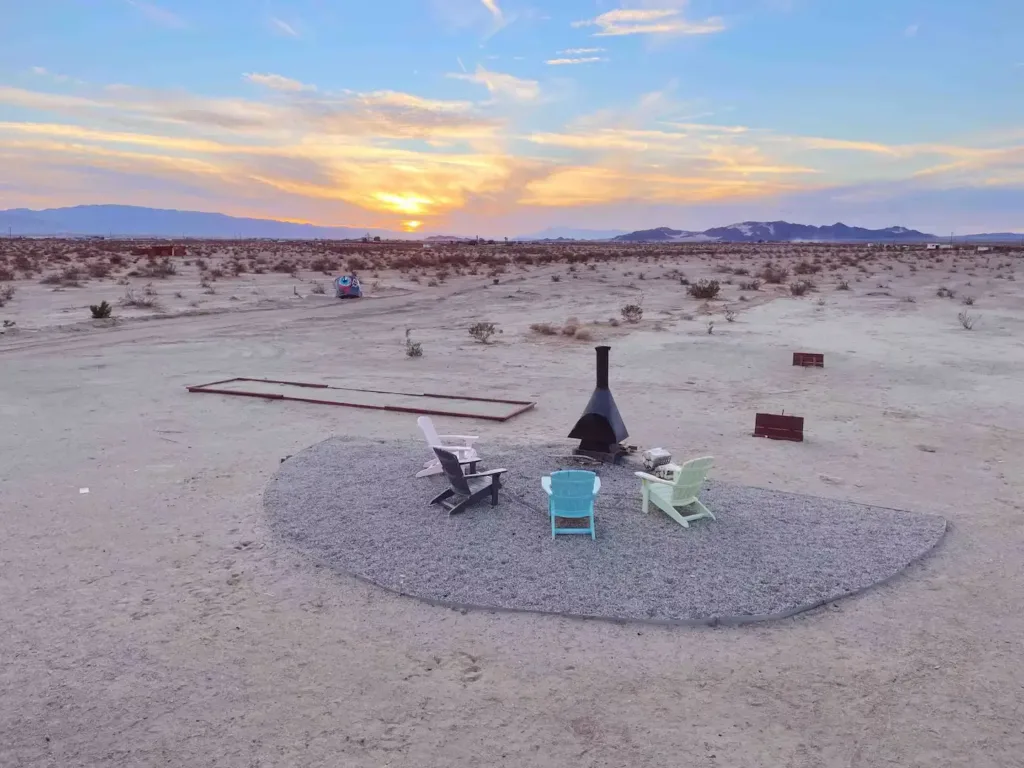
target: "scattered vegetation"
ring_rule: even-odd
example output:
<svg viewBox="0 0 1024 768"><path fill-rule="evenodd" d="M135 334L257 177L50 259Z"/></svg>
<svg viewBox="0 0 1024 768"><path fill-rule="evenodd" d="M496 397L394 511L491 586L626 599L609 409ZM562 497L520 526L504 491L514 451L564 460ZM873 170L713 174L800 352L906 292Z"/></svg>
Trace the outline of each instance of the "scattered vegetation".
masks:
<svg viewBox="0 0 1024 768"><path fill-rule="evenodd" d="M560 334L560 329L552 323L535 323L530 325L530 330L536 333L543 335L554 336Z"/></svg>
<svg viewBox="0 0 1024 768"><path fill-rule="evenodd" d="M412 358L418 358L423 356L422 344L413 340L411 336L411 328L406 328L405 333L405 339L404 344L406 356Z"/></svg>
<svg viewBox="0 0 1024 768"><path fill-rule="evenodd" d="M468 329L469 335L479 342L484 344L488 344L495 333L501 332L493 322L478 322Z"/></svg>
<svg viewBox="0 0 1024 768"><path fill-rule="evenodd" d="M745 281L741 281L739 284L739 288L744 291L759 291L761 286L761 281L756 279L755 280Z"/></svg>
<svg viewBox="0 0 1024 768"><path fill-rule="evenodd" d="M737 311L731 310L727 310L725 313L725 317L726 321L732 323L737 319L738 315Z"/></svg>
<svg viewBox="0 0 1024 768"><path fill-rule="evenodd" d="M688 292L692 297L700 299L715 299L721 291L721 284L716 280L703 279L689 286Z"/></svg>
<svg viewBox="0 0 1024 768"><path fill-rule="evenodd" d="M159 308L159 304L154 295L148 295L138 296L131 287L126 289L125 296L121 299L120 304L125 307L144 309L154 309Z"/></svg>
<svg viewBox="0 0 1024 768"><path fill-rule="evenodd" d="M941 298L948 298L952 299L956 297L956 292L948 288L943 286L938 289L936 295Z"/></svg>
<svg viewBox="0 0 1024 768"><path fill-rule="evenodd" d="M99 305L90 305L90 311L93 319L106 319L111 317L113 308L105 299Z"/></svg>
<svg viewBox="0 0 1024 768"><path fill-rule="evenodd" d="M798 297L803 296L810 292L814 291L815 287L814 283L808 280L803 280L790 285L790 291L792 295Z"/></svg>
<svg viewBox="0 0 1024 768"><path fill-rule="evenodd" d="M789 271L783 267L775 264L770 263L765 265L759 276L767 283L772 284L781 284L785 282L789 275Z"/></svg>
<svg viewBox="0 0 1024 768"><path fill-rule="evenodd" d="M312 294L321 295L326 294L326 286L321 282L315 281L311 283L311 290Z"/></svg>
<svg viewBox="0 0 1024 768"><path fill-rule="evenodd" d="M849 281L845 280L841 280L838 284L836 290L841 291L849 291L851 290L850 286Z"/></svg>
<svg viewBox="0 0 1024 768"><path fill-rule="evenodd" d="M8 285L0 286L0 307L2 307L13 298L16 292L15 287Z"/></svg>
<svg viewBox="0 0 1024 768"><path fill-rule="evenodd" d="M977 317L971 315L966 311L961 311L958 315L958 320L963 328L967 330L972 330L977 319Z"/></svg>
<svg viewBox="0 0 1024 768"><path fill-rule="evenodd" d="M625 321L631 323L638 323L643 317L643 294L641 294L637 302L624 305L620 310L620 314Z"/></svg>
<svg viewBox="0 0 1024 768"><path fill-rule="evenodd" d="M962 300L962 304L968 306L972 306L976 303L974 297L970 296L965 296Z"/></svg>

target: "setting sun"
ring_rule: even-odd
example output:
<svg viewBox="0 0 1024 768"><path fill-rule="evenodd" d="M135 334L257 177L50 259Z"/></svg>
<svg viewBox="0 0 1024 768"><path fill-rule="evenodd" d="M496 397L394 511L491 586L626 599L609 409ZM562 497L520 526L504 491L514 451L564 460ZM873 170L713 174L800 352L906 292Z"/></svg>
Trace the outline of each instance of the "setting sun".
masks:
<svg viewBox="0 0 1024 768"><path fill-rule="evenodd" d="M409 220L401 223L403 231L410 232L414 232L422 227L423 222L416 220Z"/></svg>
<svg viewBox="0 0 1024 768"><path fill-rule="evenodd" d="M389 209L400 213L411 214L420 214L428 212L425 207L435 202L429 198L423 197L412 193L406 194L397 194L380 192L373 195L374 198L384 204Z"/></svg>

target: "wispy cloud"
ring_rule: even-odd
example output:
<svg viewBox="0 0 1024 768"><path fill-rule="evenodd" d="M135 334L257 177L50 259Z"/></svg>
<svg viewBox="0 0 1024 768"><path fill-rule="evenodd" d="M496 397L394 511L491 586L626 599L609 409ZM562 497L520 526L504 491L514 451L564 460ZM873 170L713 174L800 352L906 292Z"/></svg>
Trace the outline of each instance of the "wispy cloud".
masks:
<svg viewBox="0 0 1024 768"><path fill-rule="evenodd" d="M286 36L294 38L298 38L301 36L298 30L291 24L275 16L269 16L269 23L274 30Z"/></svg>
<svg viewBox="0 0 1024 768"><path fill-rule="evenodd" d="M680 9L616 9L602 14L593 19L573 22L572 27L598 26L601 30L594 33L594 37L640 34L665 34L688 35L710 34L720 32L726 28L723 20L719 17L711 17L702 21L690 21L684 18Z"/></svg>
<svg viewBox="0 0 1024 768"><path fill-rule="evenodd" d="M449 78L475 83L486 87L492 96L496 98L505 98L521 102L533 101L539 98L541 91L538 81L519 78L512 75L487 70L482 65L478 65L475 73L448 73Z"/></svg>
<svg viewBox="0 0 1024 768"><path fill-rule="evenodd" d="M915 23L908 26L904 31L904 36L909 38L916 37L920 29L920 24Z"/></svg>
<svg viewBox="0 0 1024 768"><path fill-rule="evenodd" d="M246 73L242 76L250 82L277 91L292 92L315 91L317 87L289 78L275 74Z"/></svg>
<svg viewBox="0 0 1024 768"><path fill-rule="evenodd" d="M142 0L126 0L127 4L131 5L153 22L169 28L183 28L187 26L185 22L180 16L153 3Z"/></svg>
<svg viewBox="0 0 1024 768"><path fill-rule="evenodd" d="M590 57L562 58L550 59L545 62L546 64L555 66L562 65L576 65L607 61L607 58L595 56Z"/></svg>
<svg viewBox="0 0 1024 768"><path fill-rule="evenodd" d="M561 55L566 56L573 56L586 55L604 52L606 49L599 47L589 47L587 48L571 48L559 51L557 52Z"/></svg>

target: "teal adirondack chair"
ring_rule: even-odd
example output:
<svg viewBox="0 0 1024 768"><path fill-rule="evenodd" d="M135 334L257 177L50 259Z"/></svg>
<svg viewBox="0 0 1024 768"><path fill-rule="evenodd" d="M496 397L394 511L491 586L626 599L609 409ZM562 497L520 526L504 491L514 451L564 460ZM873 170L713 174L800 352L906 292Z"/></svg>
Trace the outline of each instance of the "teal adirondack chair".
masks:
<svg viewBox="0 0 1024 768"><path fill-rule="evenodd" d="M541 484L549 498L549 514L551 522L552 538L559 534L589 534L592 539L596 538L594 515L594 502L600 487L600 478L593 472L577 470L556 471L550 476L542 477ZM556 523L556 518L571 519L589 519L589 527L560 528Z"/></svg>
<svg viewBox="0 0 1024 768"><path fill-rule="evenodd" d="M708 473L713 465L714 461L713 457L703 457L686 462L676 473L674 480L667 480L642 472L634 473L642 480L643 510L645 514L649 512L649 507L652 503L681 525L688 528L690 522L707 517L714 520L715 516L700 501L698 496ZM678 510L687 507L695 508L696 513L683 516Z"/></svg>

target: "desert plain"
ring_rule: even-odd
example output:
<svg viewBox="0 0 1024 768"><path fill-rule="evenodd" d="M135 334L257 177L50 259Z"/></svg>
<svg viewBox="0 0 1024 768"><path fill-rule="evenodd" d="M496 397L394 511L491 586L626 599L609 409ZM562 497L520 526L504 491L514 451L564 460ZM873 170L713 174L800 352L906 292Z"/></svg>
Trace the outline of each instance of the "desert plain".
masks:
<svg viewBox="0 0 1024 768"><path fill-rule="evenodd" d="M131 242L11 239L0 244L0 601L3 607L0 765L7 766L822 766L1012 766L1024 755L1022 648L1024 632L1024 250L804 244L422 244L187 242L187 254L150 257ZM950 527L938 550L900 576L868 592L783 621L737 627L688 628L443 609L330 573L274 535L265 522L261 495L283 459L333 435L421 440L413 415L190 393L185 386L240 376L536 400L537 408L505 423L435 418L445 432L480 434L482 443L564 439L594 387L594 344L611 345L611 385L634 445L716 457L715 478L731 482L943 515ZM805 443L775 442L751 437L756 411L805 416ZM331 278L352 271L361 277L367 296L349 301L334 299ZM825 369L792 367L793 351L824 352ZM702 280L719 282L712 300L690 295ZM478 323L495 324L487 344L467 332ZM113 316L92 320L89 306L109 302Z"/></svg>

